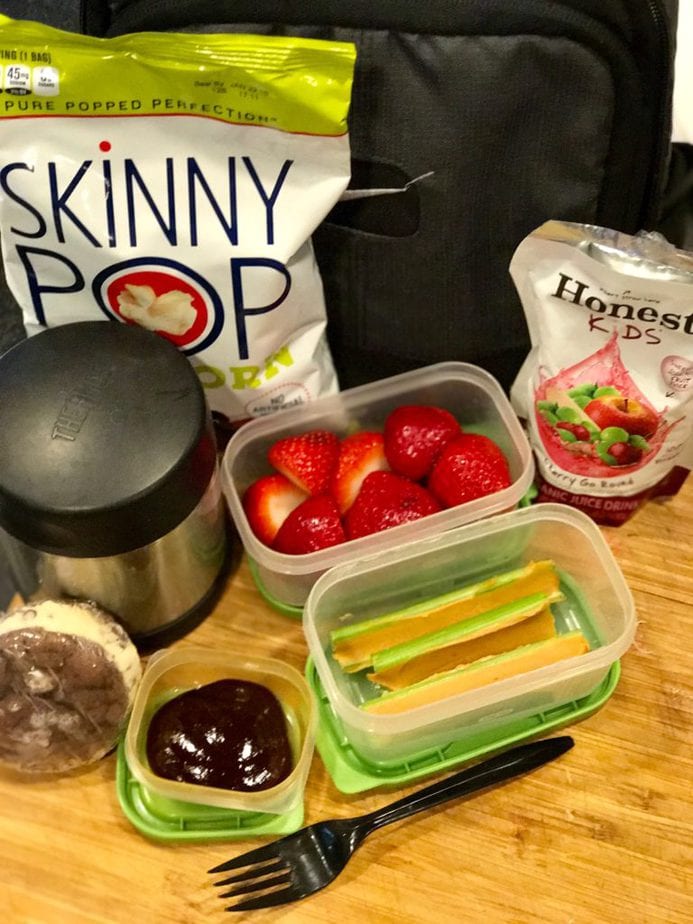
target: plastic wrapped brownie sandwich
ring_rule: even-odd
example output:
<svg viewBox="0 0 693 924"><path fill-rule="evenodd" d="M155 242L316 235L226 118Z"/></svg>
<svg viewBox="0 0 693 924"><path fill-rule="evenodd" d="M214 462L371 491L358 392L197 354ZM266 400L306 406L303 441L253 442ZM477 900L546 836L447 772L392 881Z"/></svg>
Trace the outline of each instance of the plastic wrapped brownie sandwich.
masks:
<svg viewBox="0 0 693 924"><path fill-rule="evenodd" d="M139 656L128 635L112 617L91 603L48 600L18 608L0 618L0 763L31 773L52 773L68 771L100 759L113 748L128 716L141 674Z"/></svg>

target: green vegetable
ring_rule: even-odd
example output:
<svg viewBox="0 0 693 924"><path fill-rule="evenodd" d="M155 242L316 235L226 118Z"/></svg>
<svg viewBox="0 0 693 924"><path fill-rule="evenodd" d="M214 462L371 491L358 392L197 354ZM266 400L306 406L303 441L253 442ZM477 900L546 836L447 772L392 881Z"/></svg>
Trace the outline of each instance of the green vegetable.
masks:
<svg viewBox="0 0 693 924"><path fill-rule="evenodd" d="M402 609L366 620L359 621L332 631L330 638L333 647L343 640L353 638L411 617L415 617L447 605L469 599L526 577L536 569L536 563L531 563L522 567L496 575L479 582L459 588L433 599L427 599Z"/></svg>
<svg viewBox="0 0 693 924"><path fill-rule="evenodd" d="M539 612L546 606L563 598L562 592L558 591L553 593L535 593L441 629L377 652L373 655L373 665L375 672L383 671L406 662L427 652L486 634L519 622Z"/></svg>
<svg viewBox="0 0 693 924"><path fill-rule="evenodd" d="M572 657L589 651L589 644L580 631L574 631L564 635L526 645L498 655L483 658L468 665L435 675L400 689L384 693L361 704L362 709L378 714L392 714L405 711L413 706L426 705L444 697L458 694L498 680L502 680L512 676L519 671L541 668L565 657Z"/></svg>

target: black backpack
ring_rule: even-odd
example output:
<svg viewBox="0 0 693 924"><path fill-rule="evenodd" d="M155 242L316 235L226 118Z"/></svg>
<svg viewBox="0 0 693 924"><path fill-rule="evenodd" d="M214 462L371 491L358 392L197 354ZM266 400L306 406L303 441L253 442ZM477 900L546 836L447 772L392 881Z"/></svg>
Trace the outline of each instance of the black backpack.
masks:
<svg viewBox="0 0 693 924"><path fill-rule="evenodd" d="M144 30L286 33L353 41L359 50L350 121L354 187L404 187L410 180L429 174L400 194L339 203L314 238L326 292L329 340L343 387L446 359L466 360L486 367L508 388L529 346L524 317L507 271L512 252L525 235L549 218L587 222L632 232L658 225L668 172L675 4L660 0L464 0L348 0L84 0L81 26L86 33L108 36Z"/></svg>

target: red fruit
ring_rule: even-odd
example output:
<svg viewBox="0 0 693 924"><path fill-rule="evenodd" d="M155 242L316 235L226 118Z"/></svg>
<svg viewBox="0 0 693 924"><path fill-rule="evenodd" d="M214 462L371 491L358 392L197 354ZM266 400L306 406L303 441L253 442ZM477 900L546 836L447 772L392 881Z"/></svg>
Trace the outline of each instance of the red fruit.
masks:
<svg viewBox="0 0 693 924"><path fill-rule="evenodd" d="M404 405L395 409L386 419L384 428L385 454L391 469L395 472L418 481L427 475L444 446L461 433L460 425L451 413L439 407L423 405Z"/></svg>
<svg viewBox="0 0 693 924"><path fill-rule="evenodd" d="M339 440L335 434L325 430L313 430L299 435L286 437L275 442L269 449L268 456L269 461L276 470L284 475L298 487L309 494L316 495L327 492L337 462L339 447Z"/></svg>
<svg viewBox="0 0 693 924"><path fill-rule="evenodd" d="M617 465L627 465L639 462L643 454L641 449L629 443L621 442L615 442L609 446L607 451L616 461Z"/></svg>
<svg viewBox="0 0 693 924"><path fill-rule="evenodd" d="M281 474L273 474L260 478L250 485L243 497L243 507L252 531L264 543L271 545L279 529L291 511L304 501L307 495Z"/></svg>
<svg viewBox="0 0 693 924"><path fill-rule="evenodd" d="M496 443L487 437L479 434L465 433L448 444L441 453L429 477L428 486L432 492L444 506L451 507L501 490L512 484L506 458Z"/></svg>
<svg viewBox="0 0 693 924"><path fill-rule="evenodd" d="M304 554L344 542L346 538L337 507L334 499L326 495L307 498L289 514L276 536L273 546L279 552L290 554Z"/></svg>
<svg viewBox="0 0 693 924"><path fill-rule="evenodd" d="M613 426L623 428L630 434L639 435L645 438L650 437L656 431L658 424L658 417L654 410L634 398L620 395L606 395L595 398L589 402L583 411L602 429Z"/></svg>
<svg viewBox="0 0 693 924"><path fill-rule="evenodd" d="M386 471L378 471L370 474L365 478L360 492L345 517L345 530L348 538L353 539L418 519L441 509L439 503L425 488L405 477Z"/></svg>
<svg viewBox="0 0 693 924"><path fill-rule="evenodd" d="M572 433L578 441L590 441L590 431L583 425L570 422L559 421L556 425L557 429L562 429Z"/></svg>
<svg viewBox="0 0 693 924"><path fill-rule="evenodd" d="M352 505L366 477L372 472L389 469L384 450L384 442L382 434L375 432L363 431L349 436L342 440L335 474L332 480L330 492L336 501L340 511L343 515Z"/></svg>

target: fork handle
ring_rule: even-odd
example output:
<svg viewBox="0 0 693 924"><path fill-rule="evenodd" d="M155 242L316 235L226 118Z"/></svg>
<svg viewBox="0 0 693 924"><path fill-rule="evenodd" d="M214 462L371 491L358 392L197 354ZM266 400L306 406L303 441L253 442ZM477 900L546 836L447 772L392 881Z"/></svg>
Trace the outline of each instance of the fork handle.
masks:
<svg viewBox="0 0 693 924"><path fill-rule="evenodd" d="M436 806L452 799L468 795L528 772L560 756L572 748L574 741L570 736L560 736L519 746L463 770L435 784L417 791L380 809L358 818L364 828L363 835L383 826Z"/></svg>

